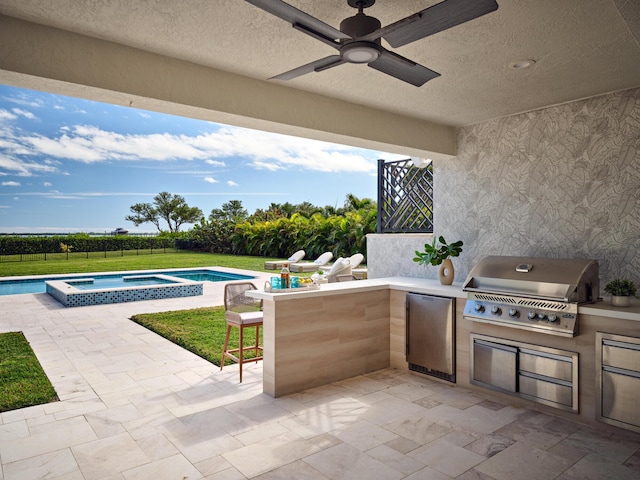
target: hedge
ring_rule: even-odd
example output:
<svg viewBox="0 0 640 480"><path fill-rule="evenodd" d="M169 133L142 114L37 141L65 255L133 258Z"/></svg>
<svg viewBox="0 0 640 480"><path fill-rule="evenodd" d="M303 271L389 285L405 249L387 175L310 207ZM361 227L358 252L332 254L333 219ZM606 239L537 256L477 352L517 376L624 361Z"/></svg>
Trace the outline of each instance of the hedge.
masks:
<svg viewBox="0 0 640 480"><path fill-rule="evenodd" d="M95 252L129 250L174 248L176 243L175 238L158 236L130 236L126 235L93 237L86 235L36 236L25 237L21 236L2 235L0 239L0 255L85 252Z"/></svg>

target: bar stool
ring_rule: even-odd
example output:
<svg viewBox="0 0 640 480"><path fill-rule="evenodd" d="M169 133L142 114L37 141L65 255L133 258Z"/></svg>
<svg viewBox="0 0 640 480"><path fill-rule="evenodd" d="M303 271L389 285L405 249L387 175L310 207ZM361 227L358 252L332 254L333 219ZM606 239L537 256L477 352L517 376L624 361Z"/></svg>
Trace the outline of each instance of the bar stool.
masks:
<svg viewBox="0 0 640 480"><path fill-rule="evenodd" d="M227 326L220 369L224 366L225 358L229 358L239 364L240 376L240 384L242 381L244 363L257 362L263 359L259 338L260 328L263 324L262 301L244 295L246 291L258 289L252 282L241 282L239 283L229 283L225 285L224 301L225 305L225 315ZM255 328L256 341L254 346L244 347L243 340L243 333L246 328ZM229 349L228 346L231 327L239 329L239 341L238 348ZM255 357L247 359L243 358L246 351L255 352Z"/></svg>

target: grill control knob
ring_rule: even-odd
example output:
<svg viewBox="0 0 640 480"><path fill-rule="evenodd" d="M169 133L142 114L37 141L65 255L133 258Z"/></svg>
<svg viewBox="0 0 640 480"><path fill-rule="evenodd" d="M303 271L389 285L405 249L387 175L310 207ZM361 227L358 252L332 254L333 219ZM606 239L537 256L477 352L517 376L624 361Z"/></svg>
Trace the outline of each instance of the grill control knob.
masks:
<svg viewBox="0 0 640 480"><path fill-rule="evenodd" d="M537 319L537 315L536 312L531 311L527 313L529 314L527 315L529 320L535 320Z"/></svg>
<svg viewBox="0 0 640 480"><path fill-rule="evenodd" d="M548 317L548 321L551 323L559 323L559 318L557 315L553 314L549 314Z"/></svg>
<svg viewBox="0 0 640 480"><path fill-rule="evenodd" d="M502 312L500 307L498 306L492 306L491 310L491 314L492 313L496 315L501 315Z"/></svg>
<svg viewBox="0 0 640 480"><path fill-rule="evenodd" d="M546 321L547 319L547 318L546 314L542 313L538 313L537 316L538 320L541 321Z"/></svg>
<svg viewBox="0 0 640 480"><path fill-rule="evenodd" d="M481 304L476 304L475 307L475 311L479 313L485 312L484 311L485 309L483 305Z"/></svg>
<svg viewBox="0 0 640 480"><path fill-rule="evenodd" d="M520 316L518 310L514 308L513 308L509 310L509 316L513 318L516 318Z"/></svg>

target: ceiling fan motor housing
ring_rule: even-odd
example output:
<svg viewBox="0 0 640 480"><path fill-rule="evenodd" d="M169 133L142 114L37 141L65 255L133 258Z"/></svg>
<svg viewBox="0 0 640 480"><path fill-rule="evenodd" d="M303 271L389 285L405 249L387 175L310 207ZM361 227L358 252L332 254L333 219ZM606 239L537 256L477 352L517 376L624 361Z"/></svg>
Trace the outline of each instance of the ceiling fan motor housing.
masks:
<svg viewBox="0 0 640 480"><path fill-rule="evenodd" d="M364 13L359 13L343 20L340 25L340 31L356 38L369 34L381 28L381 23L377 18L365 15ZM379 38L376 42L380 42Z"/></svg>
<svg viewBox="0 0 640 480"><path fill-rule="evenodd" d="M343 44L340 50L340 54L344 61L351 63L369 63L378 59L381 53L381 40L377 39L373 41L342 40ZM375 31L381 28L381 23L377 18L368 16L362 13L359 13L354 16L345 19L341 22L340 31L347 34L356 39Z"/></svg>

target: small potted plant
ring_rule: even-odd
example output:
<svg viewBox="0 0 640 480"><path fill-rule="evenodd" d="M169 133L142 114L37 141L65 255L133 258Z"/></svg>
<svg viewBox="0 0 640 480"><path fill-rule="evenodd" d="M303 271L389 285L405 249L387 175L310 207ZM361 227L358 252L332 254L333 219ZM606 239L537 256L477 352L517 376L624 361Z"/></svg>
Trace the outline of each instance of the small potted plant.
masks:
<svg viewBox="0 0 640 480"><path fill-rule="evenodd" d="M625 279L614 279L605 286L604 290L611 295L611 302L613 306L622 307L626 307L630 305L630 297L635 296L637 291L633 281Z"/></svg>
<svg viewBox="0 0 640 480"><path fill-rule="evenodd" d="M426 265L441 266L439 273L440 282L444 285L452 285L454 277L454 269L450 257L458 257L462 251L463 241L456 241L448 245L443 236L439 236L437 240L434 238L432 244L426 243L423 252L415 251L415 255L413 261L421 265Z"/></svg>
<svg viewBox="0 0 640 480"><path fill-rule="evenodd" d="M312 274L311 278L314 284L318 284L328 283L328 279L326 278L325 271L321 269L318 269L316 273Z"/></svg>

